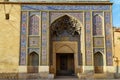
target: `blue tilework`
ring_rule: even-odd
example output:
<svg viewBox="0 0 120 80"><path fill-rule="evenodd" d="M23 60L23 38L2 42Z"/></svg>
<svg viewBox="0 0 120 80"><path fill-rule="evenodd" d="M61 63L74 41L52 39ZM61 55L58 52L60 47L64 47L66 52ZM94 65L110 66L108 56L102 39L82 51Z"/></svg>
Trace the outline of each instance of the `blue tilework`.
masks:
<svg viewBox="0 0 120 80"><path fill-rule="evenodd" d="M22 10L110 10L110 6L108 5L73 5L69 6L67 5L68 6L64 5L37 5L39 6L35 5L30 6L32 5L22 5Z"/></svg>
<svg viewBox="0 0 120 80"><path fill-rule="evenodd" d="M85 39L86 45L85 43L86 47L86 64L87 66L91 66L92 64L92 47L91 40L92 42L91 31L92 33L91 28L91 13L90 12L86 12L85 15L85 30L86 36L85 34Z"/></svg>
<svg viewBox="0 0 120 80"><path fill-rule="evenodd" d="M112 55L112 33L111 28L112 30L111 23L111 13L109 12L105 12L105 26L106 30L105 28L106 32L106 52L107 62L107 66L112 66L113 65L113 61L111 60L113 60Z"/></svg>
<svg viewBox="0 0 120 80"><path fill-rule="evenodd" d="M22 65L26 65L26 45L27 37L26 39L27 27L27 12L22 12L21 21L22 21L21 24L21 41L20 54L20 63L18 64Z"/></svg>

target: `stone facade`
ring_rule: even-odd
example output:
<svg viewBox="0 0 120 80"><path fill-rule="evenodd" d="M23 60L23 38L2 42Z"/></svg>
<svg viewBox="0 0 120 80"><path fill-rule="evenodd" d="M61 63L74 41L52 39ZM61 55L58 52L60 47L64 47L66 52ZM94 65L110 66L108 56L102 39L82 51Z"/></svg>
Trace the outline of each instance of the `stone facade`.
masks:
<svg viewBox="0 0 120 80"><path fill-rule="evenodd" d="M80 3L76 5L74 4L76 3L67 3L64 5L62 5L58 3L51 3L53 4L45 3L39 3L35 3L31 5L27 4L28 3L20 5L19 3L15 4L11 3L12 4L1 4L1 12L0 27L1 25L0 32L0 56L1 54L0 62L1 66L0 67L0 71L3 73L23 73L18 75L21 77L28 72L28 68L31 64L32 63L28 64L31 59L29 59L29 54L34 53L39 56L37 67L41 77L44 77L52 75L52 76L57 74L57 69L56 65L57 65L56 61L57 61L56 57L57 53L72 53L74 56L74 67L75 75L79 76L86 73L90 72L94 73L95 69L94 55L99 52L102 56L103 63L99 65L102 65L103 67L99 69L103 69L103 73L109 72L110 73L114 73L115 71L113 67L113 52L112 26L111 21L112 23L111 3L107 2L106 5L97 5L91 4L93 5L87 5ZM9 19L6 19L5 13L9 13ZM115 36L119 34L115 32ZM118 55L118 52L114 54ZM115 49L114 51L116 51L116 47ZM115 40L116 42L116 37ZM35 65L37 64L32 64ZM46 75L41 75L44 74Z"/></svg>
<svg viewBox="0 0 120 80"><path fill-rule="evenodd" d="M105 72L113 72L108 70L108 69L112 68L113 64L112 57L112 33L111 14L111 5L72 5L68 4L64 5L58 5L59 3L58 4L54 4L50 5L51 4L45 5L22 5L21 10L22 8L21 35L21 44L20 61L20 65L21 69L23 68L27 70L28 57L27 57L29 53L29 49L33 49L34 52L36 52L37 48L39 52L38 52L40 60L39 66L39 70L41 73L41 65L42 66L51 68L47 70L48 74L50 72L55 75L57 71L56 66L56 53L58 53L56 47L57 44L62 46L66 45L67 47L75 41L78 45L74 48L76 49L71 48L74 52L73 51L76 60L75 61L75 74L80 73L78 72L82 70L81 74L82 73L92 71L94 72L94 64L96 60L93 60L96 53L99 52L102 54L103 62L101 65L106 67L99 68L104 70L102 71ZM36 34L37 30L40 30L36 37L40 38L36 42L36 39L33 39L34 43L35 44L31 43L28 42L29 37L34 37ZM33 46L38 44L40 41L40 45L36 47ZM34 24L39 27L34 29ZM41 20L41 24L39 26L39 24L40 19ZM79 35L80 36L76 36L74 32ZM72 27L76 27L73 30L72 32ZM80 26L80 30L79 27L77 29L77 25ZM33 27L31 31L29 27ZM30 21L32 17L33 22ZM82 58L82 61L80 61L80 58ZM28 33L32 33L35 35L30 34ZM42 70L42 72L47 72L45 71ZM65 41L70 41L69 43ZM30 46L28 45L34 45L32 46L28 47ZM60 47L60 50L65 51L61 49ZM62 53L66 53L68 52L64 52ZM75 44L71 45L74 46Z"/></svg>

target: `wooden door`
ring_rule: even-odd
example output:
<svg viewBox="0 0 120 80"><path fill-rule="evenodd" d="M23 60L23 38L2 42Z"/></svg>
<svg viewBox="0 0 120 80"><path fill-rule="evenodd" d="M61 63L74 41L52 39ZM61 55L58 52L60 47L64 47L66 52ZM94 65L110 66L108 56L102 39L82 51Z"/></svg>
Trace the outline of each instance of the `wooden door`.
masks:
<svg viewBox="0 0 120 80"><path fill-rule="evenodd" d="M39 57L37 53L33 52L34 53L30 53L28 57L28 73L38 73L39 60Z"/></svg>
<svg viewBox="0 0 120 80"><path fill-rule="evenodd" d="M101 53L99 52L98 52L94 54L94 69L95 73L102 73L103 71L103 57Z"/></svg>
<svg viewBox="0 0 120 80"><path fill-rule="evenodd" d="M59 53L61 54L57 54L56 61L56 74L60 76L70 76L74 74L74 57L73 53L67 53L63 54Z"/></svg>
<svg viewBox="0 0 120 80"><path fill-rule="evenodd" d="M68 61L67 60L68 56L66 55L60 55L60 70L63 71L67 71L68 65L67 67L68 62L67 64Z"/></svg>

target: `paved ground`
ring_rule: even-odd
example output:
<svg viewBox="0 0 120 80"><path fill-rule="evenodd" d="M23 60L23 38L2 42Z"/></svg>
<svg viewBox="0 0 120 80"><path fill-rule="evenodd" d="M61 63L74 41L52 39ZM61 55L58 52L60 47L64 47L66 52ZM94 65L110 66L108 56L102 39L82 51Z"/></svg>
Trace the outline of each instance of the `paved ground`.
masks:
<svg viewBox="0 0 120 80"><path fill-rule="evenodd" d="M120 79L91 79L93 78L89 79L78 79L77 77L73 76L58 76L54 79L0 79L1 80L120 80Z"/></svg>

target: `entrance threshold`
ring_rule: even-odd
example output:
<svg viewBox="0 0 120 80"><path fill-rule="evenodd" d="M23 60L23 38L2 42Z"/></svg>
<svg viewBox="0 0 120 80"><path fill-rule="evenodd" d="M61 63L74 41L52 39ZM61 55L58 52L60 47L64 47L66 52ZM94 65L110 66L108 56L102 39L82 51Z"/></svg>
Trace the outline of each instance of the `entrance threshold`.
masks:
<svg viewBox="0 0 120 80"><path fill-rule="evenodd" d="M64 79L67 80L65 79L70 80L72 79L73 80L78 80L78 77L76 76L56 76L55 79Z"/></svg>

